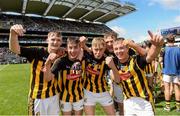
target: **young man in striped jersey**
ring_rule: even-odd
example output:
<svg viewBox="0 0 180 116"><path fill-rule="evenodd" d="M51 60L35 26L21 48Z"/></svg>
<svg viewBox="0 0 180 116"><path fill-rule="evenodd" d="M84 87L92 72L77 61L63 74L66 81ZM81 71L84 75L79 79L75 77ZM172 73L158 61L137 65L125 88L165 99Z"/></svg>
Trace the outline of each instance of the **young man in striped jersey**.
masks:
<svg viewBox="0 0 180 116"><path fill-rule="evenodd" d="M84 100L85 98L84 104L85 114L88 115L95 115L95 109L96 103L98 103L102 106L105 111L107 115L115 115L113 103L113 101L107 89L107 84L105 76L105 72L110 69L108 67L105 63L105 59L104 52L106 48L106 44L102 37L97 37L92 40L92 46L90 51L88 52L84 51L84 56L86 63L86 70L84 84ZM84 40L86 38L80 38L80 39ZM83 45L85 45L84 42Z"/></svg>
<svg viewBox="0 0 180 116"><path fill-rule="evenodd" d="M45 63L48 58L50 53L55 53L57 58L58 56L58 52L62 43L62 38L60 32L52 32L48 33L47 41L48 45L48 47L47 48L41 47L42 48L32 47L33 48L28 47L24 47L20 46L18 40L18 36L23 36L25 31L21 25L15 24L17 25L13 25L10 29L9 44L9 49L13 52L23 57L26 57L27 59L31 64L31 68L30 87L28 103L28 114L31 115L59 115L59 93L60 91L58 87L58 80L55 78L50 81L46 80L44 77L42 69L44 67Z"/></svg>
<svg viewBox="0 0 180 116"><path fill-rule="evenodd" d="M51 68L51 66L48 62L55 58L53 58L53 53L51 59L48 59L45 66L46 70L44 72L45 78L49 78L49 80L53 79L57 73L60 81L58 83L60 87L61 92L60 93L60 106L63 115L71 115L73 112L75 116L76 115L82 115L84 101L83 96L84 98L83 87L83 77L85 66L85 62L83 59L79 58L81 52L80 41L79 43L79 38L71 37L70 36L67 40L67 55L56 60L53 65Z"/></svg>
<svg viewBox="0 0 180 116"><path fill-rule="evenodd" d="M145 114L149 116L150 116L154 115L153 108L153 97L150 88L149 88L147 79L145 75L144 69L145 65L153 60L159 53L163 44L163 40L161 35L155 35L150 32L149 31L150 38L151 37L150 42L151 40L152 45L146 56L142 56L138 55L134 56L130 56L128 52L129 48L126 44L126 42L121 40L116 40L113 45L114 52L118 59L114 59L114 63L112 58L109 58L111 63L109 63L109 67L114 67L115 64L116 66L119 71L119 73L117 73L117 71L113 69L112 72L112 79L117 82L121 82L122 83L123 91L125 95L126 99L124 101L124 111L125 115L140 115Z"/></svg>

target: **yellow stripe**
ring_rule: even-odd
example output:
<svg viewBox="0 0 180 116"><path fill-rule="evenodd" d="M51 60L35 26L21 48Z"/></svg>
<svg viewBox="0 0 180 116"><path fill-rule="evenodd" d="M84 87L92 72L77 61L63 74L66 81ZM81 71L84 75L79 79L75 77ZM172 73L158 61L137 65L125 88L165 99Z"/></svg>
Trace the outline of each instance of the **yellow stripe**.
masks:
<svg viewBox="0 0 180 116"><path fill-rule="evenodd" d="M51 82L51 86L49 88L49 96L53 96L53 93L52 88L54 84L55 80L54 78Z"/></svg>
<svg viewBox="0 0 180 116"><path fill-rule="evenodd" d="M103 61L101 65L100 72L100 74L98 78L98 85L100 85L101 85L101 86L99 86L99 91L102 92L102 86L101 79L101 78L105 78L102 76L105 62Z"/></svg>
<svg viewBox="0 0 180 116"><path fill-rule="evenodd" d="M42 67L43 63L42 61L39 61L37 67L36 68L36 72L35 83L35 87L33 92L33 96L31 97L36 98L37 96L37 94L39 90L39 86L40 82L39 84L40 76L40 71Z"/></svg>
<svg viewBox="0 0 180 116"><path fill-rule="evenodd" d="M31 66L30 71L31 69L30 73L31 71L30 76L30 84L29 97L32 91L31 89L32 85L33 75L33 68L34 60L33 60L30 66Z"/></svg>
<svg viewBox="0 0 180 116"><path fill-rule="evenodd" d="M64 85L66 82L67 71L65 71L67 70L63 71L63 75L62 80L63 78L63 84L62 82L63 85L61 86L66 86ZM62 100L62 101L66 101L67 94L67 90L65 88L62 94L63 95Z"/></svg>
<svg viewBox="0 0 180 116"><path fill-rule="evenodd" d="M63 83L62 78L64 77L61 77L61 72L63 71L60 71L58 75L58 86L60 89L61 92L62 90L62 83L63 85L62 81Z"/></svg>

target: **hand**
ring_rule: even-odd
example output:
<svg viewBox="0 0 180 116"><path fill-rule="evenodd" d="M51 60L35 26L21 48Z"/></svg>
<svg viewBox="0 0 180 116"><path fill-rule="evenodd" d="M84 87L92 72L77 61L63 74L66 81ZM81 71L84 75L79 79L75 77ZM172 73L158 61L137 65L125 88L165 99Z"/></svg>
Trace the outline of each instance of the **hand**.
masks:
<svg viewBox="0 0 180 116"><path fill-rule="evenodd" d="M106 57L105 61L106 63L109 67L110 68L114 67L115 65L113 59L113 57Z"/></svg>
<svg viewBox="0 0 180 116"><path fill-rule="evenodd" d="M57 57L61 57L61 56L65 55L65 53L66 49L61 47L60 48L57 52L56 55L57 53Z"/></svg>
<svg viewBox="0 0 180 116"><path fill-rule="evenodd" d="M87 40L88 39L84 36L81 36L79 39L81 46L84 46Z"/></svg>
<svg viewBox="0 0 180 116"><path fill-rule="evenodd" d="M22 25L18 24L15 25L14 25L10 28L10 32L11 34L15 34L19 36L23 36L26 31L24 29Z"/></svg>
<svg viewBox="0 0 180 116"><path fill-rule="evenodd" d="M123 41L123 45L125 46L129 46L130 47L134 44L133 40L127 39Z"/></svg>
<svg viewBox="0 0 180 116"><path fill-rule="evenodd" d="M151 32L151 31L148 31L148 33L150 37L150 42L155 46L162 46L164 43L163 37L160 35L156 34L156 35Z"/></svg>
<svg viewBox="0 0 180 116"><path fill-rule="evenodd" d="M55 61L56 58L57 60L58 55L55 53L50 53L45 63L45 65L49 65Z"/></svg>

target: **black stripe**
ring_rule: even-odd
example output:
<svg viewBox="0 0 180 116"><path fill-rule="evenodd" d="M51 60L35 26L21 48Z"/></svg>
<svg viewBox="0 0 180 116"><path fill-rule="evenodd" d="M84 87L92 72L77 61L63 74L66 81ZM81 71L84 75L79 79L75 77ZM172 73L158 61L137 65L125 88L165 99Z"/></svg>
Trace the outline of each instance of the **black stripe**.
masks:
<svg viewBox="0 0 180 116"><path fill-rule="evenodd" d="M69 101L70 97L70 95L68 91L69 91L69 87L68 89L69 84L69 80L66 80L66 86L67 92L66 101Z"/></svg>
<svg viewBox="0 0 180 116"><path fill-rule="evenodd" d="M56 95L56 91L55 82L54 82L52 86L52 90L53 96ZM55 81L57 80L53 80Z"/></svg>
<svg viewBox="0 0 180 116"><path fill-rule="evenodd" d="M89 83L90 87L90 91L93 91L93 83L91 82L91 78L93 78L91 74L91 77L88 77L88 81L91 83Z"/></svg>
<svg viewBox="0 0 180 116"><path fill-rule="evenodd" d="M98 85L98 83L99 75L96 75L95 77L94 84L95 82L96 93L99 93L99 89L100 85ZM98 69L97 71L99 71Z"/></svg>
<svg viewBox="0 0 180 116"><path fill-rule="evenodd" d="M106 90L105 86L106 86L104 83L105 79L104 74L105 76L105 69L103 69L103 74L101 78L102 90L102 92L105 92Z"/></svg>
<svg viewBox="0 0 180 116"><path fill-rule="evenodd" d="M49 81L47 85L46 95L45 93L45 95L47 99L49 97L49 93L51 84L51 81Z"/></svg>

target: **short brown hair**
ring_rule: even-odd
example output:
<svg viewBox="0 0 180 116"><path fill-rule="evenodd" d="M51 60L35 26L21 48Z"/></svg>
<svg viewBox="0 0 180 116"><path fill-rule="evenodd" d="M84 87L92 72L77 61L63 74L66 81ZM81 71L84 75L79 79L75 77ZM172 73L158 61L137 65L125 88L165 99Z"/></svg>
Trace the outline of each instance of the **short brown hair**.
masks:
<svg viewBox="0 0 180 116"><path fill-rule="evenodd" d="M113 38L114 39L118 38L117 37L117 34L114 32L107 32L106 34L105 32L104 39L105 39L109 37Z"/></svg>
<svg viewBox="0 0 180 116"><path fill-rule="evenodd" d="M171 34L168 34L166 39L168 43L174 43L175 41L175 35Z"/></svg>
<svg viewBox="0 0 180 116"><path fill-rule="evenodd" d="M52 31L48 33L48 37L52 36L61 37L62 37L61 32L59 31Z"/></svg>
<svg viewBox="0 0 180 116"><path fill-rule="evenodd" d="M80 44L80 42L78 37L71 36L67 38L67 44L71 43Z"/></svg>

